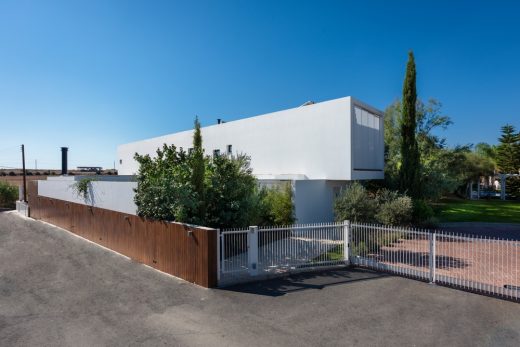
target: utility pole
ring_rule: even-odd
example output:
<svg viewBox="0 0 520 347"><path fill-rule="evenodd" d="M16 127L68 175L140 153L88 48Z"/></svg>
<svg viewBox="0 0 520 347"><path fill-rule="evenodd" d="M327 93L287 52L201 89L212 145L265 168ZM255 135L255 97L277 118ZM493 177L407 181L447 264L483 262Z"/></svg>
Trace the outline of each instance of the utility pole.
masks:
<svg viewBox="0 0 520 347"><path fill-rule="evenodd" d="M27 202L26 183L26 178L25 159L25 155L24 144L21 145L22 157L22 161L23 179L23 194L24 202Z"/></svg>

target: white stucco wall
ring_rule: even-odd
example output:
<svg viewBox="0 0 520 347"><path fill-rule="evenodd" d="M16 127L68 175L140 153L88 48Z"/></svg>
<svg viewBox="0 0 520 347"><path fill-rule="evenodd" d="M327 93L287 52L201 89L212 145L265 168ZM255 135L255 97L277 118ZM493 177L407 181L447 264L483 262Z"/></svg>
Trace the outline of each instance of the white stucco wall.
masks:
<svg viewBox="0 0 520 347"><path fill-rule="evenodd" d="M299 175L306 179L349 180L355 175L358 179L383 178L383 164L371 165L368 171L360 170L353 172L352 158L362 158L378 152L382 158L384 151L384 144L372 141L373 129L365 131L365 124L353 123L351 115L355 105L381 117L381 125L379 129L381 139L383 133L382 113L371 107L350 97L347 97L300 107L202 128L203 146L207 155L211 155L216 148L224 155L231 144L233 153L245 153L250 156L253 173L258 176L281 175ZM133 157L135 153L154 155L158 147L162 147L164 143L173 144L186 150L192 146L192 130L122 145L117 148L117 168L120 174L129 175L137 172L138 166ZM352 152L352 143L351 128L361 133L355 140L356 150ZM372 146L370 150L363 150L363 146ZM364 136L371 133L371 137Z"/></svg>
<svg viewBox="0 0 520 347"><path fill-rule="evenodd" d="M130 181L118 181L114 180L106 181L97 181L91 182L91 193L87 201L81 196L77 195L72 186L76 181L68 177L61 178L54 178L51 180L44 180L38 181L38 194L42 196L73 202L116 211L136 215L137 208L134 202L134 193L133 189L137 187L137 183Z"/></svg>
<svg viewBox="0 0 520 347"><path fill-rule="evenodd" d="M335 194L340 192L341 187L343 187L348 183L345 181L307 180L298 180L293 182L294 186L294 197L295 212L297 223L305 223L330 222L334 221L333 204L335 198Z"/></svg>

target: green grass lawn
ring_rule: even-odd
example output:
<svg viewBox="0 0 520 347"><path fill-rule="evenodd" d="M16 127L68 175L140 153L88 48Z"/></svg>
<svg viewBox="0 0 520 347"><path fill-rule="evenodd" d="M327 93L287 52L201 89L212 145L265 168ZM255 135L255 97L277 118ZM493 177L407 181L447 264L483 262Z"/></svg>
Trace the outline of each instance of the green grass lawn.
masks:
<svg viewBox="0 0 520 347"><path fill-rule="evenodd" d="M520 202L516 201L484 200L447 199L435 204L434 208L438 217L440 222L490 222L513 223L520 223Z"/></svg>

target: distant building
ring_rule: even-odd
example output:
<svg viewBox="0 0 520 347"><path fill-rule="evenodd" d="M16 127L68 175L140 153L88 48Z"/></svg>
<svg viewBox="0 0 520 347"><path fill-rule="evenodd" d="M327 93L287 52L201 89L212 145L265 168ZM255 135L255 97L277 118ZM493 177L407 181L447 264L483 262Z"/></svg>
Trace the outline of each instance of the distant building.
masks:
<svg viewBox="0 0 520 347"><path fill-rule="evenodd" d="M77 169L78 171L83 172L93 172L100 173L103 169L102 167L86 166L78 166Z"/></svg>
<svg viewBox="0 0 520 347"><path fill-rule="evenodd" d="M293 187L296 218L299 223L330 221L334 219L332 206L334 198L347 183L354 180L384 179L384 144L383 113L373 107L351 97L346 97L319 103L308 102L299 107L229 122L221 122L201 129L205 153L211 155L226 155L244 153L250 156L253 172L262 185L274 185L289 181ZM117 149L118 162L117 168L120 175L134 175L138 169L138 163L133 159L134 153L155 155L156 150L164 144L172 144L187 151L192 147L193 129L182 132L121 145Z"/></svg>

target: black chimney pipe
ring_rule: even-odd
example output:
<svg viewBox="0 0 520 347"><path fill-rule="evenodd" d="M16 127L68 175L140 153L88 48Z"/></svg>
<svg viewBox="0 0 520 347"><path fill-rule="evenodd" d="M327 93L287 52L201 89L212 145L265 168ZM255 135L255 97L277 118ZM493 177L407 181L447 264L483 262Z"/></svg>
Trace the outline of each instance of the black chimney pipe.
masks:
<svg viewBox="0 0 520 347"><path fill-rule="evenodd" d="M67 169L68 163L68 147L61 147L62 157L62 165L61 174L63 175L67 175L68 173L68 167Z"/></svg>

